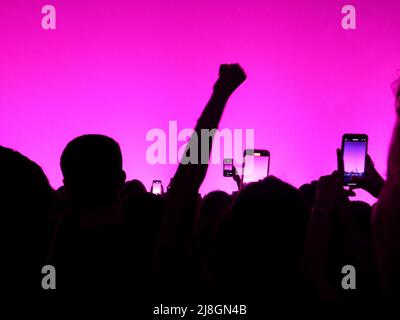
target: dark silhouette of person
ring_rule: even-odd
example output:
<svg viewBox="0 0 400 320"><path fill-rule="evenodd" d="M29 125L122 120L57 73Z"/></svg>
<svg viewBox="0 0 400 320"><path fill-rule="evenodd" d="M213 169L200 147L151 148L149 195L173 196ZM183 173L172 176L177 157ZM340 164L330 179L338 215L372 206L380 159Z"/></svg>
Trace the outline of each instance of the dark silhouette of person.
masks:
<svg viewBox="0 0 400 320"><path fill-rule="evenodd" d="M206 195L203 199L199 208L194 230L193 249L195 255L198 260L197 263L198 276L196 277L199 282L199 290L204 291L203 296L209 296L215 294L217 244L219 243L220 229L221 225L224 220L228 219L232 208L232 197L224 191L213 191Z"/></svg>
<svg viewBox="0 0 400 320"><path fill-rule="evenodd" d="M2 275L1 284L1 290L9 297L15 294L20 298L25 295L42 293L41 281L42 277L41 269L45 264L51 240L54 223L54 214L55 196L46 176L41 168L35 163L16 151L0 146L0 179L1 245Z"/></svg>
<svg viewBox="0 0 400 320"><path fill-rule="evenodd" d="M135 179L125 182L122 192L122 198L125 198L133 194L141 193L145 193L147 192L145 187L143 183L140 181L136 179Z"/></svg>
<svg viewBox="0 0 400 320"><path fill-rule="evenodd" d="M400 78L394 84L396 121L394 126L388 159L387 170L387 178L383 187L379 195L378 201L374 208L372 218L372 226L375 243L375 249L380 275L380 287L382 295L390 299L397 300L400 296L399 290L400 284L400 276L399 272L400 264L400 170Z"/></svg>

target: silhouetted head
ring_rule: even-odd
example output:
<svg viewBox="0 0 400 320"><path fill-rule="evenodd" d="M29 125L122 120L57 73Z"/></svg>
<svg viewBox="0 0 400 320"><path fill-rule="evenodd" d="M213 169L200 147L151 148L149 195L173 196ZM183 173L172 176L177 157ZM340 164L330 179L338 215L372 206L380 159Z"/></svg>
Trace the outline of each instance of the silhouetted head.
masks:
<svg viewBox="0 0 400 320"><path fill-rule="evenodd" d="M61 168L64 178L64 184L73 204L80 206L93 206L113 203L117 199L125 181L126 176L122 168L122 156L120 148L117 142L107 136L99 135L84 135L74 139L67 145L62 154L61 159Z"/></svg>
<svg viewBox="0 0 400 320"><path fill-rule="evenodd" d="M147 192L145 187L143 183L140 181L136 179L132 179L134 180L127 181L124 185L122 193L124 198L127 196L134 194L140 194L145 193Z"/></svg>
<svg viewBox="0 0 400 320"><path fill-rule="evenodd" d="M305 206L298 190L292 186L274 177L268 177L261 181L249 185L241 191L234 205L232 213L232 219L233 227L239 232L238 237L243 237L240 243L251 245L252 247L260 245L265 248L267 245L270 251L275 250L285 255L297 253L301 250L307 222L307 215Z"/></svg>
<svg viewBox="0 0 400 320"><path fill-rule="evenodd" d="M400 105L400 78L396 81L395 86L395 104L398 111L399 113Z"/></svg>
<svg viewBox="0 0 400 320"><path fill-rule="evenodd" d="M372 208L369 204L362 201L349 201L346 206L342 208L341 212L340 219L342 226L345 226L352 235L360 237L364 239L371 240L372 238L371 224Z"/></svg>
<svg viewBox="0 0 400 320"><path fill-rule="evenodd" d="M299 191L306 206L308 211L309 214L314 206L316 191L317 189L318 181L312 181L311 183L303 184L299 189Z"/></svg>

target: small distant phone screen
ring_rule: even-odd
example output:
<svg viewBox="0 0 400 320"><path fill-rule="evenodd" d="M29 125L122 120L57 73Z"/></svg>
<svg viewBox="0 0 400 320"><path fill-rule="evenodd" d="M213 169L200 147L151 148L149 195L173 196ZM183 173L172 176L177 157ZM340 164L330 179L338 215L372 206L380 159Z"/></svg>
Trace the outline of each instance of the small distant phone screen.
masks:
<svg viewBox="0 0 400 320"><path fill-rule="evenodd" d="M161 181L153 181L152 186L152 193L158 195L162 194L162 185Z"/></svg>
<svg viewBox="0 0 400 320"><path fill-rule="evenodd" d="M344 180L345 184L349 185L353 185L352 180L353 177L365 177L365 166L366 160L368 139L366 135L344 135L342 144L344 172Z"/></svg>
<svg viewBox="0 0 400 320"><path fill-rule="evenodd" d="M234 174L233 163L233 159L224 159L223 168L223 175L226 177L232 177Z"/></svg>
<svg viewBox="0 0 400 320"><path fill-rule="evenodd" d="M245 150L244 160L243 181L244 184L258 181L263 179L269 175L270 153L266 150Z"/></svg>

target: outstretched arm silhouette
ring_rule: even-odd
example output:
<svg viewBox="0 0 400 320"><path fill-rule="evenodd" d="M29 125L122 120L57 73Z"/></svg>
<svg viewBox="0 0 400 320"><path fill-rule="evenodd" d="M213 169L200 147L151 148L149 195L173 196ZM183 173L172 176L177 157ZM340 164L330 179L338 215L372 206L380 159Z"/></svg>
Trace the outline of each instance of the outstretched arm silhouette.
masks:
<svg viewBox="0 0 400 320"><path fill-rule="evenodd" d="M167 196L165 210L161 223L160 234L156 256L156 270L160 263L171 262L171 251L180 254L186 250L191 234L198 192L206 174L208 164L201 164L202 141L196 137L201 137L201 130L206 129L210 130L218 128L225 106L229 98L232 94L245 80L246 76L242 68L237 64L221 65L219 71L219 77L214 86L212 94L199 119L195 128L195 135L192 136L185 153L189 151L189 146L197 143L198 157L198 164L187 163L186 165L181 162L175 174ZM212 143L208 143L208 155L210 154Z"/></svg>
<svg viewBox="0 0 400 320"><path fill-rule="evenodd" d="M341 173L339 164L339 171L335 171L331 175L320 177L317 187L315 201L310 217L306 236L304 246L303 270L307 278L318 297L325 301L336 300L340 298L333 285L328 280L326 276L328 271L330 250L330 241L332 230L332 217L338 210L343 203L348 199L345 191L341 185Z"/></svg>

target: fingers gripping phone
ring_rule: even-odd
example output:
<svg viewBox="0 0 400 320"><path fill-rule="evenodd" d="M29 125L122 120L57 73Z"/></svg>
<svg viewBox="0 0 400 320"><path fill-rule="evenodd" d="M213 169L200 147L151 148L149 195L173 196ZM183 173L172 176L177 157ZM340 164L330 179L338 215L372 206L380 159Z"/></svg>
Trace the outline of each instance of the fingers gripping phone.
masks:
<svg viewBox="0 0 400 320"><path fill-rule="evenodd" d="M343 177L344 185L351 186L355 186L360 179L365 177L366 167L366 162L368 142L368 136L365 134L344 134L342 138L342 153L343 159L342 168L338 169L343 172Z"/></svg>
<svg viewBox="0 0 400 320"><path fill-rule="evenodd" d="M247 183L254 182L258 181L263 179L269 175L270 163L270 153L268 150L256 149L246 149L244 152L243 166L242 177L242 186Z"/></svg>
<svg viewBox="0 0 400 320"><path fill-rule="evenodd" d="M158 195L164 194L163 193L163 188L162 181L160 180L153 180L151 189L151 193Z"/></svg>
<svg viewBox="0 0 400 320"><path fill-rule="evenodd" d="M233 177L235 173L234 167L233 164L233 159L229 158L225 158L223 161L223 176L226 177Z"/></svg>

